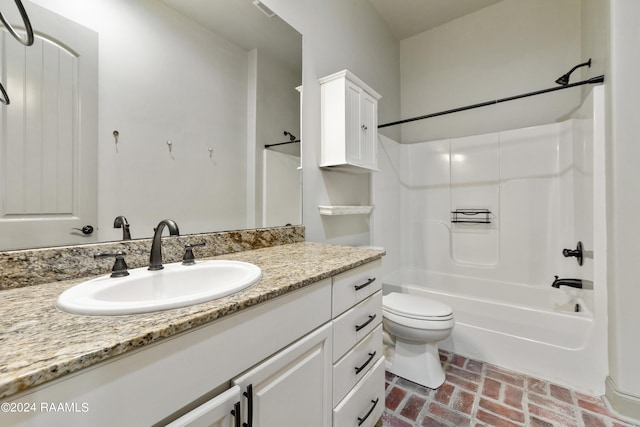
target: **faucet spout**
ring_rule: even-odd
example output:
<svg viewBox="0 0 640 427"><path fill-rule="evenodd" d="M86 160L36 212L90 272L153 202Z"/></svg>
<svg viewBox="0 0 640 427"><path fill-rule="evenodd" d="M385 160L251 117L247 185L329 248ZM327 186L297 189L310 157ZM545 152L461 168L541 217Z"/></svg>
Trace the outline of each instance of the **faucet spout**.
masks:
<svg viewBox="0 0 640 427"><path fill-rule="evenodd" d="M580 289L583 289L583 281L582 279L574 278L560 278L557 276L555 276L555 279L551 286L555 288L559 288L561 286L567 286Z"/></svg>
<svg viewBox="0 0 640 427"><path fill-rule="evenodd" d="M131 240L130 227L130 226L125 216L117 216L114 220L114 228L122 228L123 230L123 236L122 240Z"/></svg>
<svg viewBox="0 0 640 427"><path fill-rule="evenodd" d="M160 270L164 268L162 264L162 246L161 241L162 233L166 225L167 229L168 228L170 235L174 235L179 236L179 229L175 221L168 219L164 219L159 223L155 229L150 256L150 261L148 270Z"/></svg>

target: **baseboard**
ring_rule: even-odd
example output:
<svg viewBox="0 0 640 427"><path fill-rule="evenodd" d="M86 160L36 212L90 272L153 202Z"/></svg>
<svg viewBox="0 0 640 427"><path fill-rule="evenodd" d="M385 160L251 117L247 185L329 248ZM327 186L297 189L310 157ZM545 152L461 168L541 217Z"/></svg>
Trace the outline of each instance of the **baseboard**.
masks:
<svg viewBox="0 0 640 427"><path fill-rule="evenodd" d="M606 388L604 400L610 410L624 420L637 425L640 421L640 396L630 395L619 390L616 386L611 377L607 377L605 384Z"/></svg>

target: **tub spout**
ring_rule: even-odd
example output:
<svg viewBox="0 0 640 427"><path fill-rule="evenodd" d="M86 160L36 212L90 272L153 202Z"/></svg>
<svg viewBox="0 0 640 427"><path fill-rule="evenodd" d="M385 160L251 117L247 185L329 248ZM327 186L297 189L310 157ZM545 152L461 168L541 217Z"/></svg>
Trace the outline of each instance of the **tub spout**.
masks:
<svg viewBox="0 0 640 427"><path fill-rule="evenodd" d="M562 278L562 279L555 275L555 279L551 287L558 288L561 286L567 286L575 288L584 289L593 289L593 282L576 278Z"/></svg>

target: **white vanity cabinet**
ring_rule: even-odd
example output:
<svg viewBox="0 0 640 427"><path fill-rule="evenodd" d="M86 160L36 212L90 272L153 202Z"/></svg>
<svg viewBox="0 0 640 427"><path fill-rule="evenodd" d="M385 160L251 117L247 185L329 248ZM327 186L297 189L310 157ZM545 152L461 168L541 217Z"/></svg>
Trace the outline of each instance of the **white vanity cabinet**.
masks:
<svg viewBox="0 0 640 427"><path fill-rule="evenodd" d="M0 426L131 426L150 425L236 427L315 427L374 426L384 410L384 372L381 330L381 283L375 277L381 261L377 260L227 316L215 321L48 382L2 401L30 411L0 413ZM63 410L52 411L50 405L62 405Z"/></svg>
<svg viewBox="0 0 640 427"><path fill-rule="evenodd" d="M243 392L243 420L247 426L308 427L331 427L331 395L329 385L331 381L331 342L332 326L327 324L269 359L233 381Z"/></svg>
<svg viewBox="0 0 640 427"><path fill-rule="evenodd" d="M332 286L333 350L333 427L355 426L366 427L374 426L384 410L384 363L382 343L382 296L379 272L381 260L353 269L333 277Z"/></svg>
<svg viewBox="0 0 640 427"><path fill-rule="evenodd" d="M331 343L332 325L328 323L289 346L232 381L233 387L196 408L170 424L169 427L234 427L242 425L249 427L256 426L299 427L331 427L331 396L329 386L331 379Z"/></svg>
<svg viewBox="0 0 640 427"><path fill-rule="evenodd" d="M268 405L279 411L285 406L295 409L296 397L316 386L320 391L313 394L314 404L327 408L325 418L330 419L331 400L330 391L331 353L331 279L324 280L175 336L42 385L24 393L15 395L9 400L23 407L33 404L34 412L0 413L0 426L62 426L66 427L137 426L165 425L186 414L193 415L194 419L182 425L203 425L191 411L204 404L203 412L209 411L212 416L204 425L235 427L235 417L221 417L218 412L231 411L237 401L233 390L232 382L234 378L250 380L262 395L254 400L254 414L270 417ZM66 404L68 410L56 412L40 410L42 402ZM246 399L241 395L242 412L246 411ZM258 423L256 418L253 427L274 425L266 423ZM279 376L283 384L267 382ZM264 385L274 388L272 392L265 392ZM294 366L284 366L290 361Z"/></svg>
<svg viewBox="0 0 640 427"><path fill-rule="evenodd" d="M344 70L320 79L321 89L321 155L320 166L337 168L353 172L367 172L371 170L377 170L377 104L381 96L371 88L347 70Z"/></svg>

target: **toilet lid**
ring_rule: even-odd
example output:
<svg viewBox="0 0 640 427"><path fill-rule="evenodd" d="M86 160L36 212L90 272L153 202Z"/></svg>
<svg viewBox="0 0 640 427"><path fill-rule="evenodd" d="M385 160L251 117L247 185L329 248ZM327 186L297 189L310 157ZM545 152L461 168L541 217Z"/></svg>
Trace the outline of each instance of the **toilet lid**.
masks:
<svg viewBox="0 0 640 427"><path fill-rule="evenodd" d="M383 309L394 314L405 317L417 319L442 320L447 320L451 318L453 313L450 307L443 303L426 298L418 296L399 293L393 293L383 296Z"/></svg>

